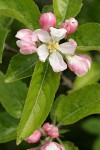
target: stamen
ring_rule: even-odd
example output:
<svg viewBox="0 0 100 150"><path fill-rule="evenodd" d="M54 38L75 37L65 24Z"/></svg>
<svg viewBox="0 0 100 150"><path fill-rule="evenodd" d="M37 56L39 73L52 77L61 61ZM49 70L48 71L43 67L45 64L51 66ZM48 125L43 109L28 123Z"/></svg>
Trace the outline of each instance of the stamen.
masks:
<svg viewBox="0 0 100 150"><path fill-rule="evenodd" d="M52 42L49 42L47 47L50 51L51 52L55 51L56 50L60 51L59 50L59 43L55 41L50 41Z"/></svg>

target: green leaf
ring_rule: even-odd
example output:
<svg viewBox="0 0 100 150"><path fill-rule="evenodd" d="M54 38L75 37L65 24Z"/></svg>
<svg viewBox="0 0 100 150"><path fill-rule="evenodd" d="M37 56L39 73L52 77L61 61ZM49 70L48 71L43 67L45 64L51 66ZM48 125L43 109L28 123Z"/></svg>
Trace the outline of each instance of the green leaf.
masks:
<svg viewBox="0 0 100 150"><path fill-rule="evenodd" d="M80 10L82 6L82 0L53 0L53 4L54 12L57 18L57 22L58 26L60 26L62 22L66 19L71 17L75 17L78 13Z"/></svg>
<svg viewBox="0 0 100 150"><path fill-rule="evenodd" d="M14 140L16 137L16 133L18 124L18 120L17 120L12 117L7 113L6 112L2 112L1 114L0 112L0 143L5 143L9 141Z"/></svg>
<svg viewBox="0 0 100 150"><path fill-rule="evenodd" d="M14 56L11 61L8 68L5 78L5 82L7 83L12 82L28 77L32 75L34 68L36 64L39 60L37 54L27 55L17 54L19 55Z"/></svg>
<svg viewBox="0 0 100 150"><path fill-rule="evenodd" d="M30 0L26 1L28 0L9 0L11 1L5 0L0 0L0 14L11 17L15 19L16 19L22 23L27 27L31 29L36 28L40 27L39 26L38 20L39 20L40 13L37 7L34 2L35 1Z"/></svg>
<svg viewBox="0 0 100 150"><path fill-rule="evenodd" d="M87 23L87 24L80 26L78 29L73 35L69 36L69 38L73 38L77 43L78 45L77 50L84 50L82 51L91 50L100 50L100 33L99 35L100 31L100 24L96 23Z"/></svg>
<svg viewBox="0 0 100 150"><path fill-rule="evenodd" d="M59 124L66 125L68 125L74 123L87 116L92 114L96 114L100 113L100 85L98 84L93 84L95 85L90 85L83 88L72 93L67 96L60 96L58 97L59 103L58 108L57 106L56 112L57 118L59 122Z"/></svg>
<svg viewBox="0 0 100 150"><path fill-rule="evenodd" d="M96 62L93 62L91 68L86 75L85 75L81 77L76 77L74 84L73 91L77 90L87 85L90 85L96 83L100 78L100 64Z"/></svg>
<svg viewBox="0 0 100 150"><path fill-rule="evenodd" d="M79 149L75 146L74 145L73 143L66 141L64 143L63 141L64 147L65 145L66 150L77 150Z"/></svg>
<svg viewBox="0 0 100 150"><path fill-rule="evenodd" d="M59 85L59 82L60 78L58 73L54 73L52 70L51 66L48 65L48 63L43 63L39 62L36 66L36 67L34 71L32 79L30 85L26 101L23 114L21 120L18 130L18 134L17 143L18 144L24 139L31 135L36 129L40 127L46 118L49 112L55 96L55 94Z"/></svg>
<svg viewBox="0 0 100 150"><path fill-rule="evenodd" d="M45 5L42 10L42 13L53 12L53 6L51 5Z"/></svg>
<svg viewBox="0 0 100 150"><path fill-rule="evenodd" d="M96 139L93 146L93 150L100 150L100 137Z"/></svg>
<svg viewBox="0 0 100 150"><path fill-rule="evenodd" d="M95 135L100 135L100 118L91 118L89 119L88 119L82 123L82 128L86 130L88 132Z"/></svg>
<svg viewBox="0 0 100 150"><path fill-rule="evenodd" d="M2 61L2 57L4 46L5 40L7 36L8 32L8 30L6 29L0 29L0 64Z"/></svg>
<svg viewBox="0 0 100 150"><path fill-rule="evenodd" d="M19 81L15 83L5 84L4 80L4 76L0 71L0 101L3 106L9 114L16 118L20 118L22 114L23 108L23 107L25 100L27 92L27 88L25 84L20 81Z"/></svg>
<svg viewBox="0 0 100 150"><path fill-rule="evenodd" d="M0 15L0 28L10 28L8 27L12 24L13 20L12 18L11 20L11 18Z"/></svg>

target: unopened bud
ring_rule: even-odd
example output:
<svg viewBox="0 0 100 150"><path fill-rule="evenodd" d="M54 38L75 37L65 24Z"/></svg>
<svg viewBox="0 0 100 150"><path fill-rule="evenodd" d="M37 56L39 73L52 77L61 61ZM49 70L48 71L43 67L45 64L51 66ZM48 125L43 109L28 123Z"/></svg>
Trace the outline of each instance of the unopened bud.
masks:
<svg viewBox="0 0 100 150"><path fill-rule="evenodd" d="M38 130L36 130L30 137L25 140L26 142L31 143L35 143L39 141L41 136L41 132Z"/></svg>
<svg viewBox="0 0 100 150"><path fill-rule="evenodd" d="M40 16L39 22L41 26L44 30L47 30L51 27L55 27L56 23L56 18L54 14L50 12L49 13L45 13Z"/></svg>
<svg viewBox="0 0 100 150"><path fill-rule="evenodd" d="M74 18L69 18L71 19L65 20L65 21L62 25L61 27L67 30L67 34L71 34L75 32L77 29L78 25L78 21Z"/></svg>
<svg viewBox="0 0 100 150"><path fill-rule="evenodd" d="M87 73L91 66L91 58L87 55L83 55L79 54L81 55L75 55L71 57L69 55L68 60L68 65L71 71L72 71L78 76L82 76L86 74Z"/></svg>
<svg viewBox="0 0 100 150"><path fill-rule="evenodd" d="M43 129L46 134L52 138L56 138L59 137L59 133L58 129L55 125L47 123L46 122L43 126Z"/></svg>

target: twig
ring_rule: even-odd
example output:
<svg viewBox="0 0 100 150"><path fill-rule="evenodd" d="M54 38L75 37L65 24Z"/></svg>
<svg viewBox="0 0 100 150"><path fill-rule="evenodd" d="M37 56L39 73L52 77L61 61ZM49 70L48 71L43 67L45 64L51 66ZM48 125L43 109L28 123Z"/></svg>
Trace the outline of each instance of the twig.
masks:
<svg viewBox="0 0 100 150"><path fill-rule="evenodd" d="M11 51L17 53L19 53L19 51L14 48L10 47L9 45L5 44L5 50Z"/></svg>

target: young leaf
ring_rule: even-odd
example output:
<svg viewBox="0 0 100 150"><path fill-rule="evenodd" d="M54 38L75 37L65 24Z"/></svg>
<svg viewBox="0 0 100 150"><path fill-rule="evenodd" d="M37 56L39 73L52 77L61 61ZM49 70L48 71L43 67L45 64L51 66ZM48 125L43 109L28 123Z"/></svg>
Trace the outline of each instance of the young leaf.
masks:
<svg viewBox="0 0 100 150"><path fill-rule="evenodd" d="M60 96L58 97L59 101L59 104L56 109L56 115L59 122L59 124L68 125L74 123L83 118L91 114L96 114L100 113L100 85L98 84L93 84L95 85L90 85L83 88L72 93L67 96Z"/></svg>
<svg viewBox="0 0 100 150"><path fill-rule="evenodd" d="M87 24L80 26L78 29L73 35L69 36L69 38L73 38L77 43L78 45L77 49L80 50L84 50L82 51L87 50L100 50L100 33L99 35L100 31L100 24L96 23L87 23Z"/></svg>
<svg viewBox="0 0 100 150"><path fill-rule="evenodd" d="M0 112L0 143L5 143L9 141L14 140L16 138L16 134L18 123L19 121L16 119L15 119L12 117L6 112L2 112L1 114Z"/></svg>
<svg viewBox="0 0 100 150"><path fill-rule="evenodd" d="M31 29L36 28L40 27L39 26L38 20L39 20L40 13L37 7L34 2L35 1L30 0L26 1L28 0L9 0L11 1L5 0L0 0L0 14L8 16L16 19L21 22L27 27Z"/></svg>
<svg viewBox="0 0 100 150"><path fill-rule="evenodd" d="M2 55L4 47L5 40L7 36L8 32L8 30L6 29L0 29L0 64L2 61Z"/></svg>
<svg viewBox="0 0 100 150"><path fill-rule="evenodd" d="M68 141L64 141L66 142L63 142L64 146L65 146L66 150L77 150L79 149L75 146L74 145L74 144Z"/></svg>
<svg viewBox="0 0 100 150"><path fill-rule="evenodd" d="M28 77L32 75L34 68L37 62L39 61L38 58L37 54L27 55L17 54L19 55L15 55L12 59L9 65L5 78L5 82L7 83L12 82Z"/></svg>
<svg viewBox="0 0 100 150"><path fill-rule="evenodd" d="M93 150L100 150L100 135L95 141L93 146Z"/></svg>
<svg viewBox="0 0 100 150"><path fill-rule="evenodd" d="M32 79L30 85L24 109L20 124L18 130L17 144L18 144L24 139L31 135L36 129L40 127L46 118L50 110L53 100L55 96L55 94L59 85L59 79L60 81L59 75L58 73L54 73L50 66L49 67L48 63L43 63L39 62L36 66L35 70L34 71Z"/></svg>
<svg viewBox="0 0 100 150"><path fill-rule="evenodd" d="M4 81L4 76L0 71L0 101L3 106L10 115L16 118L20 118L22 114L23 107L25 100L27 92L27 88L25 84L20 81L19 81L15 83L5 84Z"/></svg>
<svg viewBox="0 0 100 150"><path fill-rule="evenodd" d="M100 78L100 64L97 62L93 62L91 68L87 74L81 77L76 77L74 84L73 91L77 90L87 85L90 85L96 83Z"/></svg>
<svg viewBox="0 0 100 150"><path fill-rule="evenodd" d="M62 22L66 19L70 18L71 17L75 17L79 12L82 6L82 0L53 0L53 4L54 12L57 18L57 22L58 26L60 26Z"/></svg>

